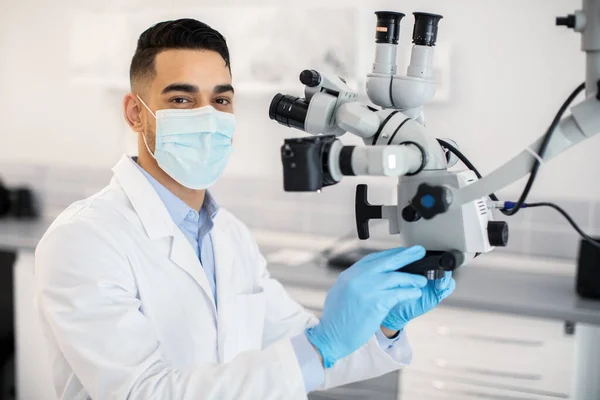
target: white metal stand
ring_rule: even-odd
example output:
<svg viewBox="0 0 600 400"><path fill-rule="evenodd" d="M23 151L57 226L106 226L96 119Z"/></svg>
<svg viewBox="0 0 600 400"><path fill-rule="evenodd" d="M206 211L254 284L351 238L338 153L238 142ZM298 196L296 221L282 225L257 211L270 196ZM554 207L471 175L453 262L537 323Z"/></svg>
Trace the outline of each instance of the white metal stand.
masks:
<svg viewBox="0 0 600 400"><path fill-rule="evenodd" d="M572 400L596 400L600 399L600 326L597 326L578 323L575 329L575 363L573 371Z"/></svg>

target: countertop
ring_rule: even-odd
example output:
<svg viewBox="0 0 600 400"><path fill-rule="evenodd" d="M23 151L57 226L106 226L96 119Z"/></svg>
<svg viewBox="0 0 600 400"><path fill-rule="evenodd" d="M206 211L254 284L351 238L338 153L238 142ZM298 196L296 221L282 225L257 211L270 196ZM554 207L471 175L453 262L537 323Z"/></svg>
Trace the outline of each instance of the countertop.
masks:
<svg viewBox="0 0 600 400"><path fill-rule="evenodd" d="M600 325L600 301L584 300L576 295L574 287L575 261L537 258L501 253L490 253L482 256L455 272L457 290L444 303L449 306L577 322L581 322ZM288 287L313 291L314 299L323 298L325 292L335 281L338 271L327 269L323 260L318 257L319 252L331 245L336 240L326 237L312 236L289 233L255 231L255 236L270 265L271 274ZM49 218L32 221L0 220L0 248L11 248L32 251L52 222ZM364 244L354 240L338 243L342 246L354 246ZM380 243L381 247L389 247L391 242ZM377 246L377 241L370 241L369 245Z"/></svg>
<svg viewBox="0 0 600 400"><path fill-rule="evenodd" d="M575 293L574 276L549 273L518 271L486 266L483 259L476 264L457 270L454 275L457 283L456 291L442 303L446 306L496 312L526 316L600 325L600 301L582 299ZM288 287L312 290L314 295L306 297L317 298L319 291L323 295L335 280L337 273L315 262L311 262L292 268L271 263L270 270L272 275Z"/></svg>
<svg viewBox="0 0 600 400"><path fill-rule="evenodd" d="M497 252L492 252L481 256L468 265L457 270L454 274L457 284L456 292L444 301L445 306L541 318L600 325L600 301L583 299L575 293L575 261L523 256ZM313 292L305 294L307 299L314 299L312 307L317 308L326 291L335 282L338 272L327 268L324 259L315 258L315 252L303 254L300 248L283 248L275 249L276 241L272 237L271 242L262 246L269 262L271 274L289 288ZM358 245L357 241L352 241L349 245Z"/></svg>

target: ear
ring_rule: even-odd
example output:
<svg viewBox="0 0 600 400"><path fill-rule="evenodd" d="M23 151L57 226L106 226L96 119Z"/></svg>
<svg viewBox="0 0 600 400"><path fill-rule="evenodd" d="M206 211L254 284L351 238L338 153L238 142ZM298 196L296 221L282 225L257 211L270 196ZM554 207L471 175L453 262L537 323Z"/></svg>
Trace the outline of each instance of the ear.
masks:
<svg viewBox="0 0 600 400"><path fill-rule="evenodd" d="M127 123L133 131L138 132L142 132L144 125L142 117L142 112L141 108L143 107L140 103L136 95L132 93L128 93L124 98L123 102L124 116Z"/></svg>

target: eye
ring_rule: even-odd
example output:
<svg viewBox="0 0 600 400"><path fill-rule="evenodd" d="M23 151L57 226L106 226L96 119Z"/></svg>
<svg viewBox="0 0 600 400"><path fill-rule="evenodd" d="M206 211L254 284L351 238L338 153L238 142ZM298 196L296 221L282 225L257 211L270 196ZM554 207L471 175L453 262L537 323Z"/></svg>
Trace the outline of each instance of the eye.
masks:
<svg viewBox="0 0 600 400"><path fill-rule="evenodd" d="M181 97L178 97L171 99L171 102L177 104L186 104L190 102L188 99Z"/></svg>
<svg viewBox="0 0 600 400"><path fill-rule="evenodd" d="M231 100L226 98L219 98L215 100L216 103L222 105L229 105L231 104Z"/></svg>

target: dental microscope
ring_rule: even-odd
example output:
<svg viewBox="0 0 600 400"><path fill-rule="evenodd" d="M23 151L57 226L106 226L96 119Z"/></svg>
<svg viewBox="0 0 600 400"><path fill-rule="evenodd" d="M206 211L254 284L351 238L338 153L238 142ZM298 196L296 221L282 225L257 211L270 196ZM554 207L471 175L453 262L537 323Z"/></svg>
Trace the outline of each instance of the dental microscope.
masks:
<svg viewBox="0 0 600 400"><path fill-rule="evenodd" d="M567 100L546 133L511 160L484 178L459 150L454 142L437 138L437 134L426 129L423 108L435 94L433 59L441 15L415 12L410 62L404 75L397 74L396 55L401 22L405 15L397 12L383 11L375 12L377 20L375 34L376 49L372 72L366 76L366 93L372 105L359 102L356 94L342 78L309 70L302 71L299 78L305 89L303 98L278 93L272 100L269 111L270 118L283 125L303 131L313 136L287 139L281 149L285 192L317 191L340 182L344 176L382 176L397 177L397 205L373 205L368 202L368 186L361 184L356 187L355 210L356 228L360 239L369 239L369 220L384 219L388 221L390 234L400 234L405 245L422 245L428 251L423 259L404 268L402 272L417 273L434 280L467 263L475 257L508 243L508 224L504 221L495 221L492 214L494 207L509 217L525 206L526 197L540 167L558 154L598 133L600 126L600 0L584 0L582 10L566 17L557 18L557 25L564 25L582 33L582 48L587 54L586 81ZM530 180L517 203L500 202L494 192L528 174ZM366 146L344 146L338 138L346 132L360 137ZM571 108L569 117L561 118L572 101L585 87L586 99ZM459 159L469 167L465 170L450 170Z"/></svg>

